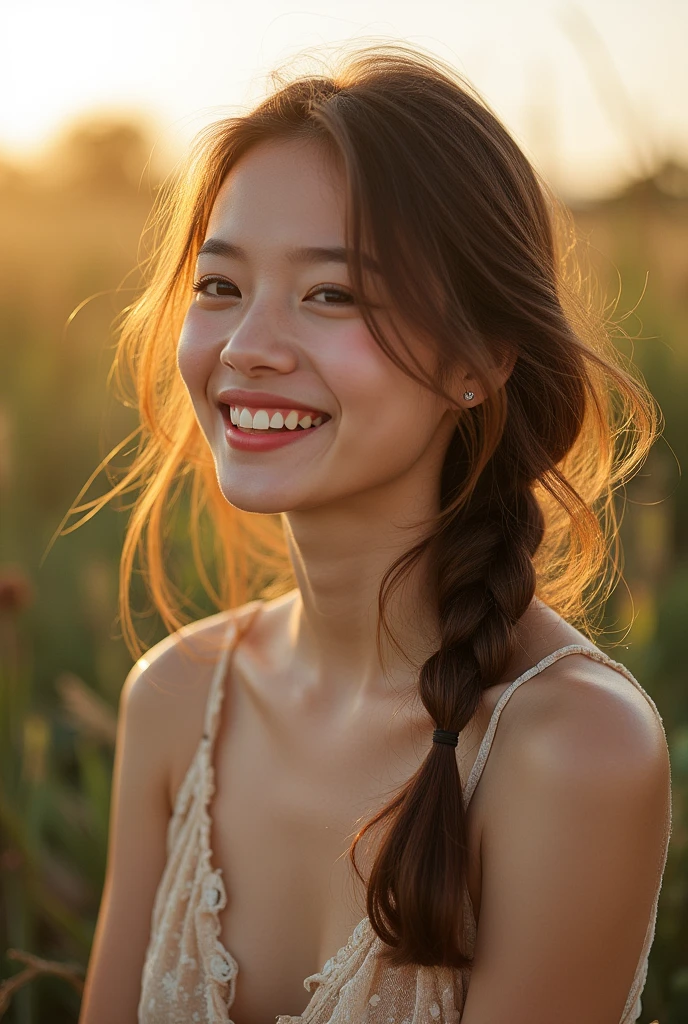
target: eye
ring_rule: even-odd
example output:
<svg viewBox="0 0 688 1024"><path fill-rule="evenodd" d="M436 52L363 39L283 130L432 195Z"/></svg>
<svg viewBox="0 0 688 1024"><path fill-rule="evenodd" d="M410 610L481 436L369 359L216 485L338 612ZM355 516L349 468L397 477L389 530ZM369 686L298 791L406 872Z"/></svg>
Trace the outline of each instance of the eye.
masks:
<svg viewBox="0 0 688 1024"><path fill-rule="evenodd" d="M328 285L321 285L307 296L312 297L321 294L335 295L336 301L332 302L327 301L316 304L341 305L350 305L355 304L353 295L350 293L336 286Z"/></svg>
<svg viewBox="0 0 688 1024"><path fill-rule="evenodd" d="M231 292L224 289L234 289L238 292L238 288L231 282L215 275L207 275L192 284L193 292L219 298L230 297L234 297ZM208 290L210 285L216 285L216 291L213 292Z"/></svg>

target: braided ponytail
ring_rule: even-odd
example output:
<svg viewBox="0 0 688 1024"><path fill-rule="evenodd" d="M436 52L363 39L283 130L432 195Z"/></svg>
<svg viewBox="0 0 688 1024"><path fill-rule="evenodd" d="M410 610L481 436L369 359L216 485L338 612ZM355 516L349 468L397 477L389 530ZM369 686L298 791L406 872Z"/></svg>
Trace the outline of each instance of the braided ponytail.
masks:
<svg viewBox="0 0 688 1024"><path fill-rule="evenodd" d="M514 628L534 596L536 579L533 558L544 531L543 513L524 480L517 479L512 471L499 473L501 459L496 454L481 477L469 504L449 516L432 537L417 546L415 559L426 549L432 551L441 646L421 667L418 694L437 728L461 733L479 709L483 689L498 681L507 667L514 650ZM451 745L433 742L422 765L391 804L360 829L349 852L355 869L355 847L369 829L388 817L387 830L371 871L367 895L367 913L375 929L387 945L381 954L394 966L409 963L465 968L472 960L462 949L462 908L460 900L446 895L465 893L467 840L466 815L455 752ZM443 470L443 499L460 486L455 453L450 449ZM396 569L409 566L407 557L392 568L385 581L388 587Z"/></svg>

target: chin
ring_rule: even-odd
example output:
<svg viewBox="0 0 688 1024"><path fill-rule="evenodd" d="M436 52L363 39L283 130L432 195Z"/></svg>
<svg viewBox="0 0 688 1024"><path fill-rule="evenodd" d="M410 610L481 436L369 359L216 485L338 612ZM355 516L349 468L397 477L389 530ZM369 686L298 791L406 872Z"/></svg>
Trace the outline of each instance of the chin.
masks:
<svg viewBox="0 0 688 1024"><path fill-rule="evenodd" d="M227 502L237 509L246 512L265 515L278 514L287 510L283 500L274 494L270 496L257 492L252 492L245 489L227 485L220 482L220 489Z"/></svg>
<svg viewBox="0 0 688 1024"><path fill-rule="evenodd" d="M240 484L237 480L229 481L218 474L218 482L222 493L227 502L240 511L264 515L272 515L290 511L296 507L300 507L301 503L293 492L288 493L288 489L282 489L272 486L268 487L264 484L251 486L249 481L243 480Z"/></svg>

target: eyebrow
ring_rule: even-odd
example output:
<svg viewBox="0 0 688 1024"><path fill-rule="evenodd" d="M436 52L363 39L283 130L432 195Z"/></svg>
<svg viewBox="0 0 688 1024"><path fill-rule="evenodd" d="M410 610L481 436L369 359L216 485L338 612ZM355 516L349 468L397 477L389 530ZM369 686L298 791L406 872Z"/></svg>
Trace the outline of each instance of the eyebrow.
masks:
<svg viewBox="0 0 688 1024"><path fill-rule="evenodd" d="M349 258L353 256L353 251L340 246L328 247L310 246L306 247L290 247L285 252L285 258L289 263L305 265L327 262L333 263L348 264ZM197 258L203 255L215 255L225 258L248 262L248 253L239 246L219 238L210 238L203 243L198 252ZM369 256L362 254L362 263L365 268L374 272L380 273L379 264Z"/></svg>

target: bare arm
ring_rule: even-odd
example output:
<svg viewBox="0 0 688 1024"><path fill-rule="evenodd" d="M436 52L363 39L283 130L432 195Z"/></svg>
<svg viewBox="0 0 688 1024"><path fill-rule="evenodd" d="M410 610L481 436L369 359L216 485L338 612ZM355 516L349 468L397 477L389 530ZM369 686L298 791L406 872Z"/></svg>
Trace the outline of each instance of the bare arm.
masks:
<svg viewBox="0 0 688 1024"><path fill-rule="evenodd" d="M142 970L149 933L154 896L166 859L166 832L170 814L167 786L165 747L165 717L161 713L161 696L148 677L149 669L137 662L127 677L121 695L113 778L106 876L78 1024L131 1024L136 1020Z"/></svg>
<svg viewBox="0 0 688 1024"><path fill-rule="evenodd" d="M661 728L641 694L643 706L598 692L591 701L589 692L580 700L573 693L559 712L541 715L533 725L510 733L508 760L513 769L501 779L498 806L483 836L483 887L474 965L461 1024L619 1024L641 952L662 863L670 774L668 752Z"/></svg>

